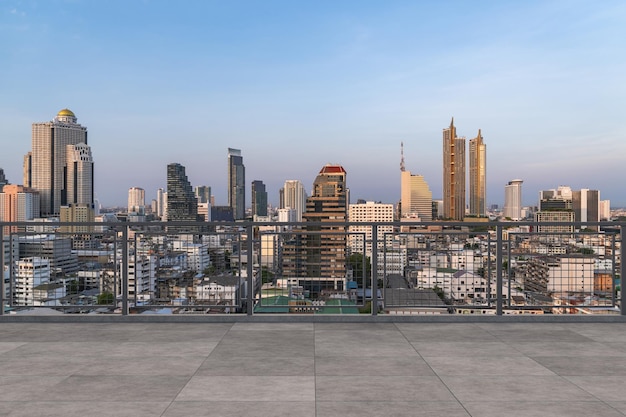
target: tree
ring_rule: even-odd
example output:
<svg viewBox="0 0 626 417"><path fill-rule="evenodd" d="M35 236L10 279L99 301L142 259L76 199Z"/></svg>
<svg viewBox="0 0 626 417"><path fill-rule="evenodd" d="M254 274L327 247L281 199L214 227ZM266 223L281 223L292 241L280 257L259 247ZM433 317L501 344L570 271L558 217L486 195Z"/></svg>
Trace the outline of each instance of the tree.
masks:
<svg viewBox="0 0 626 417"><path fill-rule="evenodd" d="M100 294L99 294L97 298L97 304L101 305L106 304L112 304L114 300L114 297L112 293L108 292L104 292Z"/></svg>

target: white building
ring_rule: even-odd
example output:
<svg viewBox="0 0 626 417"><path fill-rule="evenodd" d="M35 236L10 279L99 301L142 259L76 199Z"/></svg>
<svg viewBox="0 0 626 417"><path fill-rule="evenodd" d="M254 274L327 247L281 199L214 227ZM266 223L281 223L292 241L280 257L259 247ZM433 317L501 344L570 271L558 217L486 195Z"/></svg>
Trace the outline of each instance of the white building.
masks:
<svg viewBox="0 0 626 417"><path fill-rule="evenodd" d="M34 305L34 288L38 286L49 282L51 274L50 261L39 257L28 257L15 261L14 266L14 274L15 280L13 283L13 304L22 306Z"/></svg>
<svg viewBox="0 0 626 417"><path fill-rule="evenodd" d="M176 240L172 242L174 250L185 252L187 255L188 268L199 273L201 272L210 265L210 260L208 252L209 245L205 243L195 243L185 240Z"/></svg>
<svg viewBox="0 0 626 417"><path fill-rule="evenodd" d="M557 294L572 293L592 293L594 282L594 269L597 261L592 257L560 257L556 263L551 263L548 272L548 292Z"/></svg>
<svg viewBox="0 0 626 417"><path fill-rule="evenodd" d="M504 216L513 220L522 220L522 186L523 180L519 179L514 179L516 180L509 181L505 188L505 200L503 214Z"/></svg>
<svg viewBox="0 0 626 417"><path fill-rule="evenodd" d="M137 215L141 216L145 214L145 189L138 187L131 187L128 192L128 206L127 211L129 214L134 213Z"/></svg>
<svg viewBox="0 0 626 417"><path fill-rule="evenodd" d="M290 208L295 210L295 221L300 222L302 221L302 215L306 209L306 201L307 195L304 186L300 180L287 180L284 184L282 192L282 199L280 208Z"/></svg>
<svg viewBox="0 0 626 417"><path fill-rule="evenodd" d="M365 203L349 205L348 218L349 222L359 222L368 223L372 222L379 223L390 223L387 225L381 225L377 226L378 242L377 249L383 249L385 240L389 246L393 238L392 234L393 230L394 209L392 204L376 203L371 201ZM361 253L371 258L372 250L373 226L369 225L358 226L349 226L349 242L350 248L353 253Z"/></svg>

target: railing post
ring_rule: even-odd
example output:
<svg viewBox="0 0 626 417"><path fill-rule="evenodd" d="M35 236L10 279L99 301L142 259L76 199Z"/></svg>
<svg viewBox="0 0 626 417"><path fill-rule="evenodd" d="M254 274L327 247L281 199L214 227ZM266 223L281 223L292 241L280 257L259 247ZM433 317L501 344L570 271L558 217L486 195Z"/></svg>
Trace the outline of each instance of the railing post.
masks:
<svg viewBox="0 0 626 417"><path fill-rule="evenodd" d="M122 266L121 270L122 290L122 315L129 315L128 294L129 287L128 276L129 267L128 262L128 253L129 249L128 234L128 226L123 226L122 231L122 239L123 243L122 247Z"/></svg>
<svg viewBox="0 0 626 417"><path fill-rule="evenodd" d="M6 290L4 276L4 223L0 223L0 316L4 315L5 307L5 296ZM10 247L10 241L9 243L9 249Z"/></svg>
<svg viewBox="0 0 626 417"><path fill-rule="evenodd" d="M626 310L624 307L624 275L626 272L626 265L624 265L624 223L620 223L619 228L620 251L619 274L619 290L620 294L619 303L620 313L622 316L626 316Z"/></svg>
<svg viewBox="0 0 626 417"><path fill-rule="evenodd" d="M372 241L371 280L372 293L371 310L371 315L376 316L378 311L378 307L377 290L378 292L377 283L378 259L378 227L375 225L370 225L372 228ZM368 246L365 244L365 248Z"/></svg>
<svg viewBox="0 0 626 417"><path fill-rule="evenodd" d="M503 312L503 297L502 288L503 284L502 269L503 255L502 246L503 242L502 237L502 225L498 224L496 227L496 235L497 240L496 255L496 286L497 284L496 293L496 315L501 316Z"/></svg>
<svg viewBox="0 0 626 417"><path fill-rule="evenodd" d="M246 244L247 248L247 285L248 289L247 294L247 315L252 317L253 311L254 290L253 267L253 247L254 249L253 240L253 233L254 231L252 223L249 223L246 228L247 232L247 240Z"/></svg>

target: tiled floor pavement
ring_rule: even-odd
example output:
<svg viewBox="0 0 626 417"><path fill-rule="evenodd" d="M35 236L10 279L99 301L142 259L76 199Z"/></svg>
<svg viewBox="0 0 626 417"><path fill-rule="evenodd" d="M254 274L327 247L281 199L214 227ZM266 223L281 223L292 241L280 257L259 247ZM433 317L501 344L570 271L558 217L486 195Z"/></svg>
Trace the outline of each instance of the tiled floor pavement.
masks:
<svg viewBox="0 0 626 417"><path fill-rule="evenodd" d="M14 323L0 322L0 416L255 416L340 417L359 416L444 416L448 417L527 416L609 417L626 415L626 323Z"/></svg>

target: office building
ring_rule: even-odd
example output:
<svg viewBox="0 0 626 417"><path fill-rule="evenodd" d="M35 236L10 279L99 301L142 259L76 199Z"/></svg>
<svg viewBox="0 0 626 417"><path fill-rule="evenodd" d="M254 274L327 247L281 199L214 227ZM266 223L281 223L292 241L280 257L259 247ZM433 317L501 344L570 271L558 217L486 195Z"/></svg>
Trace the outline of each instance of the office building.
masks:
<svg viewBox="0 0 626 417"><path fill-rule="evenodd" d="M87 142L87 128L77 123L77 119L74 113L68 109L62 109L52 121L32 124L32 150L24 157L24 186L31 188L39 192L41 201L41 217L59 216L61 206L71 204L84 204L89 205L93 208L94 203L93 184L93 162L90 149Z"/></svg>
<svg viewBox="0 0 626 417"><path fill-rule="evenodd" d="M483 140L480 128L477 137L470 139L469 144L469 214L473 216L485 217L487 212L486 201L486 145Z"/></svg>
<svg viewBox="0 0 626 417"><path fill-rule="evenodd" d="M417 221L432 221L433 206L432 193L427 183L422 175L417 175L413 174L409 171L401 171L401 202L400 217L410 219Z"/></svg>
<svg viewBox="0 0 626 417"><path fill-rule="evenodd" d="M241 220L245 218L245 168L243 164L243 158L239 149L228 148L228 202L233 212L235 220Z"/></svg>
<svg viewBox="0 0 626 417"><path fill-rule="evenodd" d="M129 215L133 213L140 216L145 214L145 189L138 187L131 187L128 192L128 211Z"/></svg>
<svg viewBox="0 0 626 417"><path fill-rule="evenodd" d="M1 167L0 170L0 193L2 190L3 186L9 184L7 179L6 178L4 171Z"/></svg>
<svg viewBox="0 0 626 417"><path fill-rule="evenodd" d="M505 188L505 199L503 212L503 216L512 220L522 220L522 186L523 180L519 179L514 179L516 180L509 181Z"/></svg>
<svg viewBox="0 0 626 417"><path fill-rule="evenodd" d="M314 181L312 195L307 198L306 209L302 219L306 222L346 222L348 213L349 193L346 182L346 171L341 165L327 164L322 168ZM311 277L332 278L344 278L346 271L346 248L347 244L346 229L345 225L323 226L311 226L305 225L307 231L329 231L329 234L310 234L306 236L307 276Z"/></svg>
<svg viewBox="0 0 626 417"><path fill-rule="evenodd" d="M260 180L256 180L252 182L252 193L251 197L252 209L252 214L253 218L258 216L263 217L267 217L268 213L267 191L264 183Z"/></svg>
<svg viewBox="0 0 626 417"><path fill-rule="evenodd" d="M209 186L196 186L194 191L199 204L202 203L211 203L211 187Z"/></svg>
<svg viewBox="0 0 626 417"><path fill-rule="evenodd" d="M197 201L191 185L185 173L185 167L177 163L172 163L167 166L167 220L171 222L179 222L183 221L194 222L199 220L197 209Z"/></svg>
<svg viewBox="0 0 626 417"><path fill-rule="evenodd" d="M449 127L443 130L443 218L451 220L462 220L465 216L465 201L466 197L465 182L465 137L457 137L456 130L453 117Z"/></svg>
<svg viewBox="0 0 626 417"><path fill-rule="evenodd" d="M306 192L304 186L300 180L288 180L284 182L284 187L281 189L280 208L290 208L295 210L296 214L296 221L302 221L302 216L305 210L306 206L307 193Z"/></svg>
<svg viewBox="0 0 626 417"><path fill-rule="evenodd" d="M157 189L156 208L156 213L159 218L163 221L167 221L167 191L162 188Z"/></svg>
<svg viewBox="0 0 626 417"><path fill-rule="evenodd" d="M572 191L572 207L574 211L574 220L577 222L600 222L600 193L598 190L582 189L578 191ZM598 230L596 224L588 227L589 229Z"/></svg>

